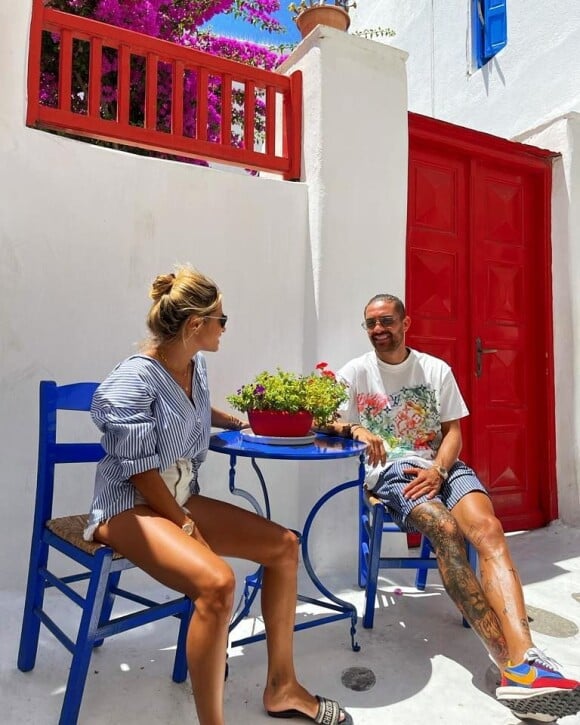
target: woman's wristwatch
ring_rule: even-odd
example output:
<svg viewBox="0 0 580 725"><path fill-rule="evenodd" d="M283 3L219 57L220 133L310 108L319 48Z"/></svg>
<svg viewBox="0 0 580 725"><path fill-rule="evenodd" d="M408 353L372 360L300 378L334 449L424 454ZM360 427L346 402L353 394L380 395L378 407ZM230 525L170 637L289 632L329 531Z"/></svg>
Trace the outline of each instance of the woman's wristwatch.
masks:
<svg viewBox="0 0 580 725"><path fill-rule="evenodd" d="M195 526L196 526L194 521L188 518L184 524L181 527L182 530L186 535L191 536L195 530Z"/></svg>

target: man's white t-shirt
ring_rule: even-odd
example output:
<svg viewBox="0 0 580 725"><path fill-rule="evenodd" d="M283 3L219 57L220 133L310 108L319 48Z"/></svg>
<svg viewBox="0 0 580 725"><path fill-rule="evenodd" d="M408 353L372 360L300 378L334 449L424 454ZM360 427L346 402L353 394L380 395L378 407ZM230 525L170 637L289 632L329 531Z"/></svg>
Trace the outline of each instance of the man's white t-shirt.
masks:
<svg viewBox="0 0 580 725"><path fill-rule="evenodd" d="M383 470L395 460L403 458L418 462L434 459L442 440L441 423L462 418L469 414L450 367L441 359L411 349L406 360L399 364L388 364L381 361L373 350L349 362L338 371L338 376L349 384L349 400L341 410L341 418L348 423L359 423L373 433L383 438L387 456L387 464L374 467L367 466L366 485L372 487Z"/></svg>

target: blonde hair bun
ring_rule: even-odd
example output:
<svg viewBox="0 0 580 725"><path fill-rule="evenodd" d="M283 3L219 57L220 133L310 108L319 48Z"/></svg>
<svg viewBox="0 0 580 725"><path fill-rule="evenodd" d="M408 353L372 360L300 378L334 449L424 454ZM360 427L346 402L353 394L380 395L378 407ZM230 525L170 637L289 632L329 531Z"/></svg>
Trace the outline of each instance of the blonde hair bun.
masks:
<svg viewBox="0 0 580 725"><path fill-rule="evenodd" d="M147 318L147 324L152 335L154 343L159 344L176 338L181 331L186 320L193 315L202 318L213 313L219 306L221 299L221 294L215 282L191 266L185 265L177 267L174 273L158 275L152 283L149 294L153 302Z"/></svg>
<svg viewBox="0 0 580 725"><path fill-rule="evenodd" d="M165 295L170 293L173 287L175 280L175 274L171 273L157 276L152 283L149 294L150 298L156 302L157 302Z"/></svg>

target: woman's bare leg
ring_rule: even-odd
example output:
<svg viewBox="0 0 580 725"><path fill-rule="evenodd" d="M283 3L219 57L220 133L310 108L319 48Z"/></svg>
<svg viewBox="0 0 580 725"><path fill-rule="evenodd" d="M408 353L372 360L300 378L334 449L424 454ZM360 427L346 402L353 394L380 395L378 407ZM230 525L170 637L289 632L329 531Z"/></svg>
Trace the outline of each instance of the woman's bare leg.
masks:
<svg viewBox="0 0 580 725"><path fill-rule="evenodd" d="M262 584L262 611L267 635L268 671L263 700L266 710L280 711L286 709L295 709L313 716L317 713L318 705L317 699L298 683L295 672L293 658L293 633L297 596L297 574L299 542L294 533L277 524L252 513L226 503L201 496L194 496L186 504L210 547L221 556L235 557L253 561L264 566L264 574Z"/></svg>
<svg viewBox="0 0 580 725"><path fill-rule="evenodd" d="M138 506L114 517L99 527L95 535L96 539L113 547L161 583L195 600L195 611L189 626L186 645L188 665L197 712L200 725L224 725L223 701L224 687L224 671L229 621L233 604L234 576L228 564L203 544L185 534L173 523L158 515L147 506Z"/></svg>
<svg viewBox="0 0 580 725"><path fill-rule="evenodd" d="M526 651L533 646L520 578L510 553L501 523L494 514L492 503L486 495L481 493L472 493L463 497L453 509L452 514L457 521L463 533L478 551L479 557L482 588L486 598L497 617L506 640L509 653L509 659L515 663L521 662Z"/></svg>

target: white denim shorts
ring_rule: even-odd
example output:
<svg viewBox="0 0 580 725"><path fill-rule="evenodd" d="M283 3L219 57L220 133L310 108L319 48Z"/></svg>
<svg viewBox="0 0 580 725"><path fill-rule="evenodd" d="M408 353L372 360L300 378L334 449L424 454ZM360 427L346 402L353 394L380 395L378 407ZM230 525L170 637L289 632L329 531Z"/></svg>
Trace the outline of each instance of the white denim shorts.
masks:
<svg viewBox="0 0 580 725"><path fill-rule="evenodd" d="M182 507L192 495L198 494L200 490L197 475L199 463L188 459L178 459L175 463L170 466L164 471L160 473L167 487L178 503ZM91 523L87 526L83 533L83 538L87 541L92 541L95 531L103 521L109 522L111 517ZM145 499L135 487L134 501L133 506L138 505L148 505Z"/></svg>
<svg viewBox="0 0 580 725"><path fill-rule="evenodd" d="M180 506L183 506L189 498L199 492L199 488L197 482L197 474L190 459L178 459L176 462L160 473L161 476L170 492ZM136 489L134 505L147 505L146 500L138 490ZM191 485L194 476L196 480L193 489Z"/></svg>

